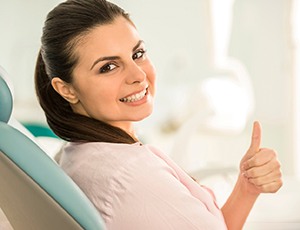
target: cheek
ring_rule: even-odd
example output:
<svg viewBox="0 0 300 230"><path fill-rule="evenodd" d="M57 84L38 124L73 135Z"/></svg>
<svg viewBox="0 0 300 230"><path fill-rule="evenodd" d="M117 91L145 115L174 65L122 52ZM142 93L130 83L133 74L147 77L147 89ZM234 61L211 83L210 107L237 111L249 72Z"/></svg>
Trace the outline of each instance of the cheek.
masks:
<svg viewBox="0 0 300 230"><path fill-rule="evenodd" d="M116 101L117 95L117 89L113 86L115 85L111 84L104 87L95 87L93 92L90 92L88 97L86 103L88 103L95 106L97 105L101 105L105 106L109 104L117 102Z"/></svg>
<svg viewBox="0 0 300 230"><path fill-rule="evenodd" d="M149 60L149 65L147 65L147 69L146 67L145 71L147 75L147 77L153 88L155 88L156 78L156 70L155 68Z"/></svg>
<svg viewBox="0 0 300 230"><path fill-rule="evenodd" d="M107 115L111 116L113 114L117 114L118 109L116 99L116 95L112 89L110 90L105 89L101 88L96 91L85 96L81 102L86 112L89 116L94 118L100 120L104 121L107 120Z"/></svg>
<svg viewBox="0 0 300 230"><path fill-rule="evenodd" d="M115 87L115 84L106 84L102 82L101 83L97 82L91 82L85 87L81 88L79 95L79 99L82 105L85 109L87 113L94 117L97 113L102 112L112 107L112 103L115 103L117 95Z"/></svg>

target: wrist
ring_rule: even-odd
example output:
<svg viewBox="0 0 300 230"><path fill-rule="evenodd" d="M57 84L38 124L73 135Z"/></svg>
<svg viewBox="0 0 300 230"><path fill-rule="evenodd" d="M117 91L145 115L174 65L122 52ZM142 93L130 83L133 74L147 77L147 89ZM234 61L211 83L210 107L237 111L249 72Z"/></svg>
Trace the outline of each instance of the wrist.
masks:
<svg viewBox="0 0 300 230"><path fill-rule="evenodd" d="M241 174L239 174L237 181L230 196L222 208L222 212L227 225L228 229L242 229L245 222L254 204L260 193L255 192L248 188L249 183L247 179Z"/></svg>
<svg viewBox="0 0 300 230"><path fill-rule="evenodd" d="M248 178L246 177L241 173L239 175L236 183L234 189L237 193L246 198L253 199L257 199L260 194L260 190L256 186L249 182Z"/></svg>

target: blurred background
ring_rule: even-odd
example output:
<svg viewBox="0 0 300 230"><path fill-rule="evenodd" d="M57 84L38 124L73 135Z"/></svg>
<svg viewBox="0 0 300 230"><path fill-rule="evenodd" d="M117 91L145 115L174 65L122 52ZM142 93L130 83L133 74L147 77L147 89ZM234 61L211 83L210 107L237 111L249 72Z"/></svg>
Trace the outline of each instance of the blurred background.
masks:
<svg viewBox="0 0 300 230"><path fill-rule="evenodd" d="M157 144L171 154L175 151L172 145L184 143L187 152L202 161L214 161L218 159L223 163L230 163L238 161L244 153L250 141L252 121L259 120L263 125L263 145L276 149L282 162L284 173L291 175L300 175L299 126L300 89L299 34L300 27L299 12L299 1L285 0L191 0L184 2L178 0L150 1L118 1L114 1L128 11L146 43L149 54L156 67L158 75L156 106L152 116L137 126L141 137L145 142ZM15 0L7 1L1 0L0 19L1 38L0 49L0 64L9 74L14 87L15 101L14 115L20 122L44 122L44 116L37 103L33 81L35 61L40 45L40 39L42 28L47 12L61 1L55 0L31 0L27 1ZM184 132L183 136L177 135Z"/></svg>
<svg viewBox="0 0 300 230"><path fill-rule="evenodd" d="M192 174L201 171L202 175L235 171L250 143L253 120L261 121L263 132L262 145L277 150L284 174L292 186L286 190L300 191L300 185L294 182L300 178L300 0L294 0L166 0L138 1L113 0L129 12L145 42L149 54L157 70L157 93L154 112L152 116L136 125L140 137L144 142L156 145L170 155L179 165ZM40 45L40 39L43 23L49 10L62 1L56 0L0 0L0 65L9 73L14 89L15 105L13 113L15 118L24 124L33 123L45 124L45 119L36 99L33 80L35 61ZM285 198L290 196L284 193ZM300 199L295 204L300 204Z"/></svg>

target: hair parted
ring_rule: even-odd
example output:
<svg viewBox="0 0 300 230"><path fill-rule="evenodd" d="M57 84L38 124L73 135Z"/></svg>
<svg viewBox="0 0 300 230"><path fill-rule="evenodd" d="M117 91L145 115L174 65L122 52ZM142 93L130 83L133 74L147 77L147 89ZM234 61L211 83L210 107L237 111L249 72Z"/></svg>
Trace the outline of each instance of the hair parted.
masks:
<svg viewBox="0 0 300 230"><path fill-rule="evenodd" d="M43 32L41 40L41 48L37 60L35 72L35 86L36 92L39 102L45 113L47 121L50 127L58 136L67 141L80 142L100 142L123 143L132 143L136 142L131 136L121 129L110 125L106 123L89 117L74 113L69 103L54 90L51 84L52 78L57 77L68 83L72 83L73 71L77 63L78 59L74 53L74 49L79 43L81 38L91 30L97 26L112 23L116 17L122 16L130 21L129 16L125 11L118 6L105 0L67 0L57 6L48 14L43 28Z"/></svg>

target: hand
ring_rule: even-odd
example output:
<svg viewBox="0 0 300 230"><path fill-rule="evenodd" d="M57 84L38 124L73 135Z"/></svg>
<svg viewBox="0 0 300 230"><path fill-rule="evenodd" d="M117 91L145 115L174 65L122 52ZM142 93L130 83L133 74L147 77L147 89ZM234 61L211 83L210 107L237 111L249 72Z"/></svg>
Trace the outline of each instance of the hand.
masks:
<svg viewBox="0 0 300 230"><path fill-rule="evenodd" d="M278 191L282 185L282 176L280 168L280 162L278 161L276 152L274 150L265 148L260 148L261 140L261 127L259 122L254 122L253 127L251 144L248 150L245 155L241 161L240 166L241 176L242 183L247 192L254 194L267 193L274 193Z"/></svg>

